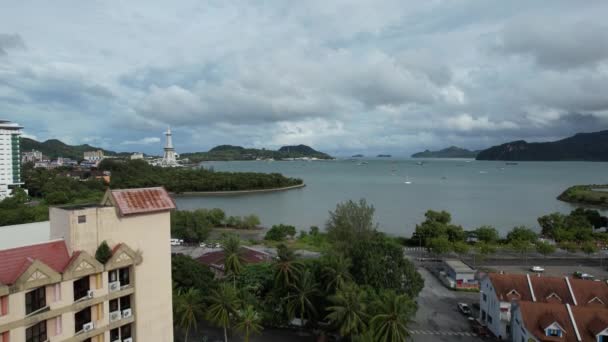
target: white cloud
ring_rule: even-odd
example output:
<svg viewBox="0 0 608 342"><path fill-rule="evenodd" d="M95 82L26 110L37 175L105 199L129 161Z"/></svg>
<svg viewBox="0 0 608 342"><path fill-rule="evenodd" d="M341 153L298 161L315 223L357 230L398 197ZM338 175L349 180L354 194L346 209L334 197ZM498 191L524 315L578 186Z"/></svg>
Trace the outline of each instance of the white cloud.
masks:
<svg viewBox="0 0 608 342"><path fill-rule="evenodd" d="M158 137L147 137L137 140L130 140L124 141L120 144L125 145L145 145L156 144L160 143L161 139Z"/></svg>
<svg viewBox="0 0 608 342"><path fill-rule="evenodd" d="M496 122L492 121L486 116L478 117L474 117L469 114L460 114L460 115L453 117L448 118L446 122L446 127L462 131L474 131L472 130L489 131L502 130L517 129L518 125L512 122L508 121L504 121Z"/></svg>

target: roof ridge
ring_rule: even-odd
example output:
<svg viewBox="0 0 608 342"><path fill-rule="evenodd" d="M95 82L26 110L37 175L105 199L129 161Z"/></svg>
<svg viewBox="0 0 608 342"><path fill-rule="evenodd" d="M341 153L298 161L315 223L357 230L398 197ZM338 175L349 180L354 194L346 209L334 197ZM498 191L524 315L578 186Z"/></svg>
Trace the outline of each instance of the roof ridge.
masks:
<svg viewBox="0 0 608 342"><path fill-rule="evenodd" d="M61 241L65 243L65 239L61 238L56 238L58 239L54 239L41 242L32 243L15 247L8 248L4 249L0 249L0 251L10 251L18 249L21 249L29 247L42 245L56 243Z"/></svg>

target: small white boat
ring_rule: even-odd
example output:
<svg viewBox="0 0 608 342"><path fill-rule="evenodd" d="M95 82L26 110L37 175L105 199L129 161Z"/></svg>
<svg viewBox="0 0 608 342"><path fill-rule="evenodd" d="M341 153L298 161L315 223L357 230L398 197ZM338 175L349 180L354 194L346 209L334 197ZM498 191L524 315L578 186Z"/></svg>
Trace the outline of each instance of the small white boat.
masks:
<svg viewBox="0 0 608 342"><path fill-rule="evenodd" d="M404 184L411 184L413 183L409 180L409 176L406 176L406 181L405 179Z"/></svg>

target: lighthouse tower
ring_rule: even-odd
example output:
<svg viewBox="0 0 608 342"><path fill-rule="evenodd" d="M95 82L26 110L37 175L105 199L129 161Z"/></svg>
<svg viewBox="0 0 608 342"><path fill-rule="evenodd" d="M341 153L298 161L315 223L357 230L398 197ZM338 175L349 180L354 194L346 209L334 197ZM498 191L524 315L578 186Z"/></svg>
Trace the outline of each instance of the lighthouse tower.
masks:
<svg viewBox="0 0 608 342"><path fill-rule="evenodd" d="M176 153L172 143L172 135L170 127L168 127L166 134L165 132L166 138L166 144L164 148L164 154L162 162L162 166L168 167L177 166L176 155Z"/></svg>

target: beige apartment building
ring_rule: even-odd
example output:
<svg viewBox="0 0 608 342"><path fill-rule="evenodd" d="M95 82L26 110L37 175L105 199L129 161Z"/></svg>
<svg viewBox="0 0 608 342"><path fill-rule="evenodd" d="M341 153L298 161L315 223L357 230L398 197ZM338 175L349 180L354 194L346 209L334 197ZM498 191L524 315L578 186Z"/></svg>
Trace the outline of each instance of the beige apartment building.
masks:
<svg viewBox="0 0 608 342"><path fill-rule="evenodd" d="M170 252L170 211L176 206L164 188L146 188L146 189L112 190L107 192L101 204L50 208L51 241L0 251L0 342L87 341L96 342L173 341L171 261ZM95 259L95 251L104 240L112 250L112 257L103 264Z"/></svg>

